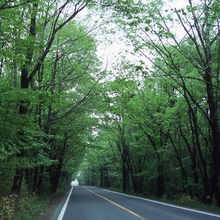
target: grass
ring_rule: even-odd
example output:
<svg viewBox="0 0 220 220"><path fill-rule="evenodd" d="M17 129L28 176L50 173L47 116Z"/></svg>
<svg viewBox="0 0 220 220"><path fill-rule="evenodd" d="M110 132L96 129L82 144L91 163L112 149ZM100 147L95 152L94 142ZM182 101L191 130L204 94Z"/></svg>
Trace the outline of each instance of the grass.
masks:
<svg viewBox="0 0 220 220"><path fill-rule="evenodd" d="M32 203L27 207L28 206L22 208L20 212L21 213L16 214L13 219L16 220L37 220L38 218L38 214L49 205L49 198L45 197L39 197L35 200L36 201Z"/></svg>

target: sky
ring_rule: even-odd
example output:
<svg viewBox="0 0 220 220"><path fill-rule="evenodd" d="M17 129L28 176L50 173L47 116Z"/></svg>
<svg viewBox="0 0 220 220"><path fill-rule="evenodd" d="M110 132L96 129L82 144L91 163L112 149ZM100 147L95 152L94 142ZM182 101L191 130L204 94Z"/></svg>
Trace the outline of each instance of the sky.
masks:
<svg viewBox="0 0 220 220"><path fill-rule="evenodd" d="M112 44L110 45L105 45L104 41L103 44L103 45L99 47L99 52L101 59L106 59L105 61L109 63L109 67L114 63L119 61L121 56L125 55L128 60L136 61L140 59L132 55L126 52L126 51L130 51L133 49L127 45L126 45L125 41L125 37L124 36L124 41L120 39L123 39L123 33L115 28L116 33L111 35L109 33L108 37L112 39ZM172 7L177 9L182 8L186 6L188 2L188 0L168 0L167 3L167 7L170 8ZM185 33L180 27L175 27L176 34L177 32L180 40L184 37ZM112 29L114 29L114 26L112 26Z"/></svg>
<svg viewBox="0 0 220 220"><path fill-rule="evenodd" d="M94 31L94 35L98 42L98 50L97 54L99 58L103 63L103 68L107 68L108 70L112 69L114 64L120 62L121 59L123 59L123 55L127 59L135 62L141 58L133 55L126 51L131 51L132 47L127 45L125 36L123 36L123 32L117 28L115 24L108 25L110 24L105 25L105 20L108 19L108 14L104 14L96 12L97 13L91 12L91 17L88 19L85 18L90 14L89 10L85 10L80 13L77 18L80 22L84 20L86 26L90 27L94 27L94 25L98 25L103 24L100 28L98 28ZM188 0L166 0L166 6L169 10L172 6L172 8L176 8L178 9L186 6ZM179 27L175 27L176 32L177 32L179 37L179 41L184 37L184 33ZM103 29L106 32L102 32Z"/></svg>

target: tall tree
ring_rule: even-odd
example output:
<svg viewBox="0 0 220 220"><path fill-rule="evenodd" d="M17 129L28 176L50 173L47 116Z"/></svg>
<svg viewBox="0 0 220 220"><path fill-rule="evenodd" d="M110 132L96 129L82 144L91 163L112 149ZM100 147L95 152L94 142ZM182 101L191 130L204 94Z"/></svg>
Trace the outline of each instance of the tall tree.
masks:
<svg viewBox="0 0 220 220"><path fill-rule="evenodd" d="M209 180L207 176L206 162L202 157L199 145L199 131L194 130L196 144L200 155L200 160L203 165L204 183L204 191L203 202L210 203L214 194L216 198L219 207L220 204L219 181L219 127L218 104L219 90L217 89L219 84L219 64L218 60L219 54L219 42L218 38L219 32L219 14L217 11L219 8L219 1L202 1L198 3L189 0L186 7L179 9L171 8L171 14L169 14L169 8L166 8L162 1L155 1L151 3L139 3L124 13L128 18L127 22L123 22L125 30L128 26L130 28L126 30L134 46L147 60L154 64L154 67L168 77L178 83L189 106L191 116L195 117L194 106L206 119L207 125L211 130L211 134L210 145L212 145L211 155L212 161L212 166L214 173L213 179ZM201 100L196 99L187 83L187 78L196 82L198 80L203 86L203 91L206 90L206 94L203 100L208 104L208 112L206 106L201 104ZM193 75L187 75L185 66L180 66L175 57L178 52L184 60L191 64L195 74ZM185 35L179 40L173 27L177 25L180 26ZM164 65L157 65L155 57ZM193 126L196 130L196 120L192 118L194 124ZM138 13L137 7L144 9ZM163 67L170 67L168 71ZM147 52L150 50L152 55ZM184 44L189 46L183 46Z"/></svg>
<svg viewBox="0 0 220 220"><path fill-rule="evenodd" d="M1 5L1 32L6 34L0 40L2 50L1 53L0 71L4 90L9 89L12 91L11 96L12 101L4 99L7 95L5 92L1 93L1 102L4 102L4 111L10 110L18 122L17 125L12 127L13 132L9 132L13 137L10 138L13 144L13 150L5 159L12 154L16 161L16 166L13 183L11 189L12 193L20 194L23 177L25 170L27 182L31 183L30 177L34 176L33 189L38 187L39 192L42 184L42 174L44 170L44 166L48 166L58 158L50 157L50 145L55 142L51 136L59 131L53 124L60 122L64 124L71 120L73 114L78 115L83 105L83 109L82 113L87 114L91 106L89 103L95 95L93 91L101 75L97 76L100 72L98 68L99 62L96 57L95 51L96 49L93 39L88 36L91 30L87 30L83 27L76 24L73 20L92 1L79 1L75 2L65 1L56 2L52 1L7 1ZM63 144L63 148L67 149L69 135L62 130ZM4 144L6 150L8 144ZM11 120L9 116L7 123ZM16 18L11 21L11 17ZM84 106L87 101L87 107ZM36 167L33 173L33 167Z"/></svg>

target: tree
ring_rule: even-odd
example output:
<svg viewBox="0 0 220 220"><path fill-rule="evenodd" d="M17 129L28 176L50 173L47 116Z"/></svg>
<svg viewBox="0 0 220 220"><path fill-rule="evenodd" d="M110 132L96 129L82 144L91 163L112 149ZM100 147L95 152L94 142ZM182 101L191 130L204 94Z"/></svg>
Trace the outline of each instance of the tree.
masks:
<svg viewBox="0 0 220 220"><path fill-rule="evenodd" d="M216 10L220 7L218 1L203 1L196 4L189 0L186 8L176 9L171 9L171 14L169 14L169 10L164 8L162 1L152 2L153 3L139 5L142 9L138 15L137 5L125 14L128 18L127 22L123 22L125 29L135 48L146 58L153 63L156 71L162 73L158 76L167 76L176 83L180 89L176 89L182 93L188 105L193 125L195 142L203 169L203 181L204 191L203 202L210 203L214 194L216 197L218 206L220 205L219 182L219 151L219 143L218 104L218 90L219 78L218 73L219 69L218 58L219 54L217 53L219 46L218 36L219 32L219 14ZM207 164L202 154L202 150L200 145L199 134L202 130L197 130L198 121L196 119L198 112L206 119L207 126L211 128L211 138L205 139L212 147L211 154L212 168L214 172L210 182L207 172ZM196 84L197 80L203 87L203 91L206 89L204 100L208 105L201 104L201 100L197 99L194 94L189 85L187 79L193 80ZM174 21L178 20L179 24L185 32L185 36L179 41L172 26L175 26ZM182 66L180 62L176 60L176 54L180 55L181 59L186 60L192 66L193 71L187 72L186 66ZM152 55L148 55L147 49L151 51ZM160 59L160 65L155 61ZM197 113L193 111L197 108ZM134 10L136 13L131 14Z"/></svg>
<svg viewBox="0 0 220 220"><path fill-rule="evenodd" d="M51 4L54 2L46 2L30 1L28 2L6 2L1 6L2 11L1 18L4 21L1 24L1 31L5 33L4 37L0 41L2 50L1 69L2 87L4 91L1 95L1 102L4 103L3 108L4 112L8 108L11 113L5 123L8 126L13 114L17 122L17 126L13 126L6 132L11 135L10 139L13 151L2 159L7 160L10 156L16 161L12 170L16 168L11 193L21 194L20 193L24 172L27 183L32 189L41 191L43 173L46 167L57 162L57 157L50 157L50 148L57 140L53 138L53 133L58 135L59 129L53 124L59 122L64 124L71 120L73 114L77 115L82 109L83 105L94 97L93 91L100 77L95 74L100 72L97 67L99 63L96 58L95 53L96 48L92 38L88 36L89 31L82 27L72 21L80 11L81 11L90 3L89 1L72 3L68 1ZM68 133L62 131L61 136L63 140L62 146L64 151L62 157L67 153L69 148L68 141L71 138ZM5 99L7 96L7 90L12 92L9 99ZM2 142L4 146L4 152L10 144ZM66 13L71 4L73 11ZM84 108L83 114L86 114L86 108ZM16 17L12 21L11 17ZM88 103L87 108L91 108ZM7 27L10 23L10 29ZM60 178L57 176L56 181ZM8 137L4 134L4 138Z"/></svg>

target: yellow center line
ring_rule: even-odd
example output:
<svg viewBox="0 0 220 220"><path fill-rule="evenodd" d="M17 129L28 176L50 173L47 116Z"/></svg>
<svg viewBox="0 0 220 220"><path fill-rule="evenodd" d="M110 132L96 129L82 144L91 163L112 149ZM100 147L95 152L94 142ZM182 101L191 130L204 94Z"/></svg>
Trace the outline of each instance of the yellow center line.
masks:
<svg viewBox="0 0 220 220"><path fill-rule="evenodd" d="M124 210L137 217L141 219L142 220L147 220L143 218L143 217L136 213L126 208L125 207L118 204L100 195L96 193L91 190L88 189L84 187L83 188L92 193L111 203L116 206Z"/></svg>

